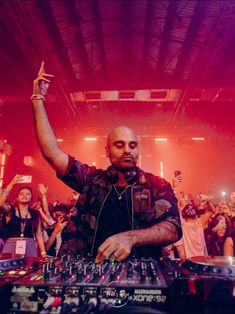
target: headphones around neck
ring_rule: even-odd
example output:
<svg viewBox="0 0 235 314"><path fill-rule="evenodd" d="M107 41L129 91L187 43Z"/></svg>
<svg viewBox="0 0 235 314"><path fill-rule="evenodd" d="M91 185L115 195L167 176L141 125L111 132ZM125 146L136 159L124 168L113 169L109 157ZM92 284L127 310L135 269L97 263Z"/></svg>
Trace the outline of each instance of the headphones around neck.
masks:
<svg viewBox="0 0 235 314"><path fill-rule="evenodd" d="M132 183L138 182L139 176L139 172L137 167L136 167L125 173L125 179L128 184L134 184ZM112 165L107 168L107 174L106 172L109 181L113 184L117 182L119 177L118 176L118 170Z"/></svg>

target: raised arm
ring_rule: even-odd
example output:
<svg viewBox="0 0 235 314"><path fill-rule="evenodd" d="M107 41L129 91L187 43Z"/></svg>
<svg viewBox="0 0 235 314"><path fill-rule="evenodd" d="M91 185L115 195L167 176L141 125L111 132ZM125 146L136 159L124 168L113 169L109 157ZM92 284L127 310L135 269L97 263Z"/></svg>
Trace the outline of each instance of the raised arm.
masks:
<svg viewBox="0 0 235 314"><path fill-rule="evenodd" d="M45 187L44 184L40 183L39 183L37 188L41 194L42 200L42 204L43 210L48 219L52 219L52 218L49 211L47 198L46 194L47 194L48 187Z"/></svg>
<svg viewBox="0 0 235 314"><path fill-rule="evenodd" d="M53 75L47 74L45 72L44 66L44 62L42 62L38 75L38 77L34 80L33 89L33 94L31 98L32 100L34 120L35 131L38 142L42 153L45 158L60 175L64 175L67 167L68 161L68 155L64 153L58 145L57 140L49 121L44 106L43 102L49 86L50 80L48 80L48 77L53 77Z"/></svg>
<svg viewBox="0 0 235 314"><path fill-rule="evenodd" d="M3 189L0 195L0 207L4 205L5 204L10 193L10 192L16 183L20 182L22 175L16 174L10 182L6 187L7 188Z"/></svg>

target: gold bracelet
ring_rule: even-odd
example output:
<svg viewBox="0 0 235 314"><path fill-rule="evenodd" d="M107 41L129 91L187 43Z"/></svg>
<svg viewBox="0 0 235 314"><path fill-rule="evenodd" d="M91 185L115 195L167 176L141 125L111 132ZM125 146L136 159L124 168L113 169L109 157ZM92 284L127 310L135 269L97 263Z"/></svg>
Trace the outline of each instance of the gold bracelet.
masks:
<svg viewBox="0 0 235 314"><path fill-rule="evenodd" d="M45 98L43 95L38 94L34 94L31 96L31 100L43 100L44 102Z"/></svg>

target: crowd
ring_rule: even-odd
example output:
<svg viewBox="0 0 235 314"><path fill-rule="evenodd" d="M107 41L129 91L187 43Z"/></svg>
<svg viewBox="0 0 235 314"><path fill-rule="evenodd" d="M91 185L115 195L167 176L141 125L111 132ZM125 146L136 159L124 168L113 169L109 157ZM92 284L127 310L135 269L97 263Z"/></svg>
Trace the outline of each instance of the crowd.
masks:
<svg viewBox="0 0 235 314"><path fill-rule="evenodd" d="M58 256L64 237L66 240L66 230L64 230L66 226L71 225L74 216L76 212L75 204L78 196L74 191L69 198L69 203L65 205L58 200L54 201L52 204L48 203L47 196L47 190L49 189L42 184L38 184L38 189L39 195L37 198L36 202L33 202L33 195L31 187L21 185L18 189L16 199L10 204L7 200L12 189L17 183L21 183L21 177L23 176L17 174L12 180L4 189L0 190L0 251L3 253L21 253L27 256L43 256L47 255L54 256Z"/></svg>
<svg viewBox="0 0 235 314"><path fill-rule="evenodd" d="M20 183L21 175L16 175L8 185L0 191L0 251L4 253L21 253L30 256L59 256L73 252L73 242L79 241L79 233L77 221L77 211L79 210L78 193L73 191L69 197L67 204L60 203L59 199L50 203L47 199L47 190L49 189L42 184L38 184L38 193L37 200L33 203L33 198L32 189L28 186L19 185L16 198L11 205L8 201L11 190ZM172 184L177 198L180 215L183 234L180 240L172 244L162 247L162 255L172 258L189 258L193 256L204 256L208 255L221 256L234 256L235 226L235 192L231 193L228 199L222 198L216 202L213 195L200 194L194 199L191 194L186 195L183 191L178 192L178 180L174 179ZM22 241L25 243L22 253Z"/></svg>
<svg viewBox="0 0 235 314"><path fill-rule="evenodd" d="M218 256L234 256L235 226L235 192L231 193L228 198L224 197L216 201L214 195L210 194L198 194L195 198L190 194L186 195L183 191L178 192L179 182L178 178L173 178L173 185L178 201L178 206L180 213L183 236L179 241L164 248L163 254L172 257L189 258L195 256L205 256L209 255Z"/></svg>

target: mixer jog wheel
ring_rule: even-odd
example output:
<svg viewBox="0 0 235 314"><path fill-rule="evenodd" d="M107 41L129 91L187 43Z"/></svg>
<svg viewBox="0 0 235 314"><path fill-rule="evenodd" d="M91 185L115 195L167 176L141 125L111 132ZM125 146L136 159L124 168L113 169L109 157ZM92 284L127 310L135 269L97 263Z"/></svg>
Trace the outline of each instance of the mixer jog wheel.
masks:
<svg viewBox="0 0 235 314"><path fill-rule="evenodd" d="M189 270L189 271L197 274L206 275L212 275L229 276L234 277L235 275L235 257L223 256L196 256L186 260L181 264L182 268Z"/></svg>

